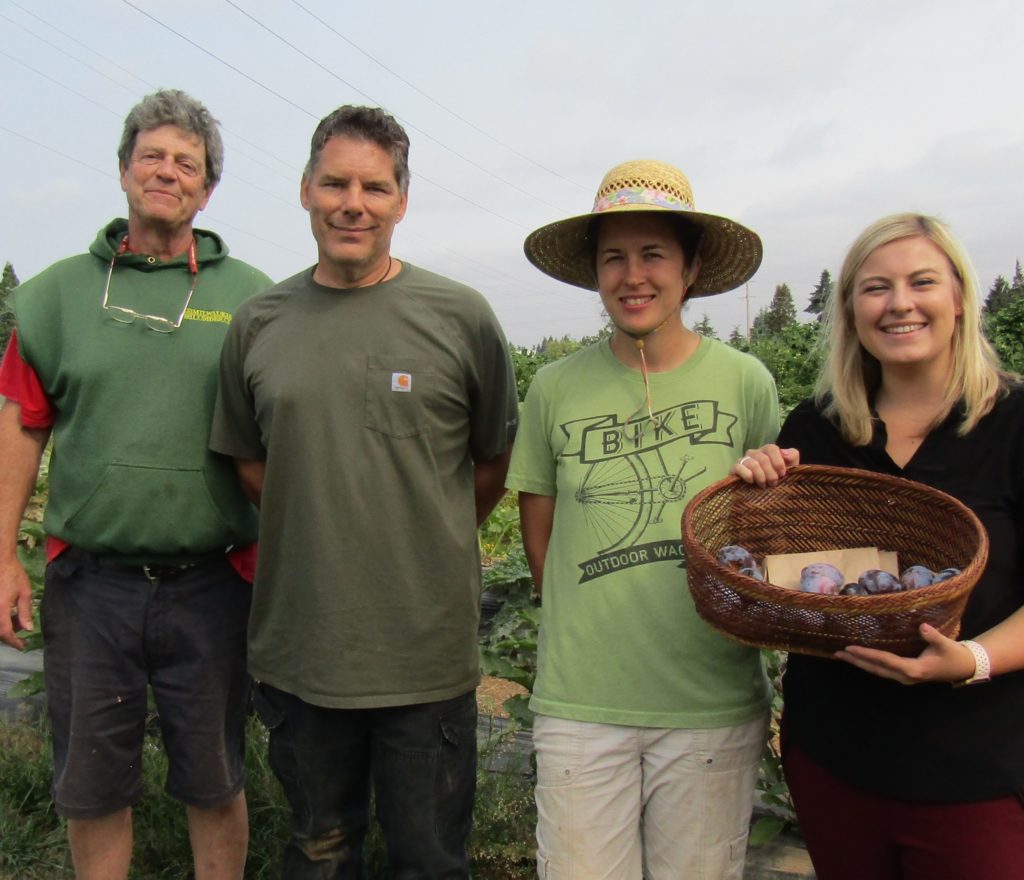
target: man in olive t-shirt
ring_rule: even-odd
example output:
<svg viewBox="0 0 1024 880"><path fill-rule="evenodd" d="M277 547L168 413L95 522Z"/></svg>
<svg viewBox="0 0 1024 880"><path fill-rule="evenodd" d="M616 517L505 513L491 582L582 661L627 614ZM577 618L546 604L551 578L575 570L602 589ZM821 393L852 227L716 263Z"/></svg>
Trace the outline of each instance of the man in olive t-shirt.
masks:
<svg viewBox="0 0 1024 880"><path fill-rule="evenodd" d="M378 109L345 106L326 117L316 131L300 190L320 255L316 265L251 300L237 313L225 344L211 447L235 458L242 485L261 508L261 545L249 635L249 660L260 714L270 729L270 759L295 813L283 871L286 878L360 877L371 782L395 876L469 877L465 846L470 826L475 781L477 644L480 574L476 529L500 498L517 417L516 386L505 339L485 299L471 289L390 256L390 240L408 199L408 137L395 120Z"/></svg>

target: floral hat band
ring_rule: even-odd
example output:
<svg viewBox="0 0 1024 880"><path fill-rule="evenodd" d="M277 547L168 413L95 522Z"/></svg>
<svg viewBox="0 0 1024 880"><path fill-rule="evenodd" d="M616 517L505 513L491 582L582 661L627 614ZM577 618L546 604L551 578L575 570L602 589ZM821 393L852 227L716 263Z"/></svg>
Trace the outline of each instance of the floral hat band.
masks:
<svg viewBox="0 0 1024 880"><path fill-rule="evenodd" d="M653 208L682 211L694 211L692 201L683 201L679 196L672 192L664 190L654 190L642 187L629 187L604 196L599 196L595 202L592 213L599 213L614 209L622 209L628 206L640 206L646 209Z"/></svg>
<svg viewBox="0 0 1024 880"><path fill-rule="evenodd" d="M615 166L605 176L597 192L591 212L543 226L529 235L524 244L525 256L541 271L561 281L590 290L597 289L592 241L587 239L595 216L621 212L644 212L673 214L700 231L699 253L701 265L698 275L690 289L689 296L711 295L738 287L756 272L762 257L762 244L756 233L730 219L696 211L690 182L680 170L666 163L653 160L637 160Z"/></svg>

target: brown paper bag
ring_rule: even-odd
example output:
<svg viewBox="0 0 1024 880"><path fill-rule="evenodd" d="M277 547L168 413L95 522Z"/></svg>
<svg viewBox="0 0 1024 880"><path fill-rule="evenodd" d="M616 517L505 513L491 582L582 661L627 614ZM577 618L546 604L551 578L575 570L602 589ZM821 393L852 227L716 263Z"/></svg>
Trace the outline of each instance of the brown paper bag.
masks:
<svg viewBox="0 0 1024 880"><path fill-rule="evenodd" d="M764 558L765 580L775 586L799 589L801 572L804 567L813 563L829 563L841 571L844 577L844 583L856 582L863 572L870 569L880 569L899 577L898 556L894 551L881 551L873 547L830 549L801 553L769 555Z"/></svg>

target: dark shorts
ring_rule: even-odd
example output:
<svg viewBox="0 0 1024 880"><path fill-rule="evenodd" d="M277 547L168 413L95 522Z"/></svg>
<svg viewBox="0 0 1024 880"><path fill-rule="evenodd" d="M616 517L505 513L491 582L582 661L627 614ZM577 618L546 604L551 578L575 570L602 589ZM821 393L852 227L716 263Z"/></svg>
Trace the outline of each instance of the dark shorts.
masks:
<svg viewBox="0 0 1024 880"><path fill-rule="evenodd" d="M229 803L244 787L244 731L250 687L246 667L246 627L252 589L222 557L153 583L139 572L121 570L73 548L58 556L48 567L42 605L45 686L52 729L55 768L53 794L58 814L68 818L97 818L137 803L141 796L141 765L147 709L147 684L152 687L169 766L165 787L171 796L188 805L213 808Z"/></svg>
<svg viewBox="0 0 1024 880"><path fill-rule="evenodd" d="M390 877L400 880L450 880L469 877L466 843L470 831L476 778L476 700L474 691L452 699L424 704L372 709L333 709L315 706L265 684L256 683L254 697L257 712L270 729L269 759L292 809L291 838L285 850L283 876L291 880L359 880L364 877L363 842L368 823L371 786L387 846Z"/></svg>

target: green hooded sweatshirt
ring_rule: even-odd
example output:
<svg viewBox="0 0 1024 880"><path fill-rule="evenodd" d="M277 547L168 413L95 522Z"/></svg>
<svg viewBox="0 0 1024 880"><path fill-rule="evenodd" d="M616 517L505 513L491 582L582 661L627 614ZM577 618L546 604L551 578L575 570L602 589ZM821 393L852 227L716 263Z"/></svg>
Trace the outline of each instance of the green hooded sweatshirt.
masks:
<svg viewBox="0 0 1024 880"><path fill-rule="evenodd" d="M155 332L141 319L126 325L101 308L110 260L127 232L127 220L117 219L101 230L88 253L60 261L18 287L13 296L20 353L36 372L55 411L45 531L83 550L145 562L173 561L206 554L255 540L257 515L240 490L230 459L207 450L221 345L235 308L245 299L271 285L269 277L228 255L227 247L215 233L194 230L199 268L196 287L180 327L172 333ZM192 281L186 254L167 261L129 252L117 258L110 283L108 304L175 320L183 307Z"/></svg>

